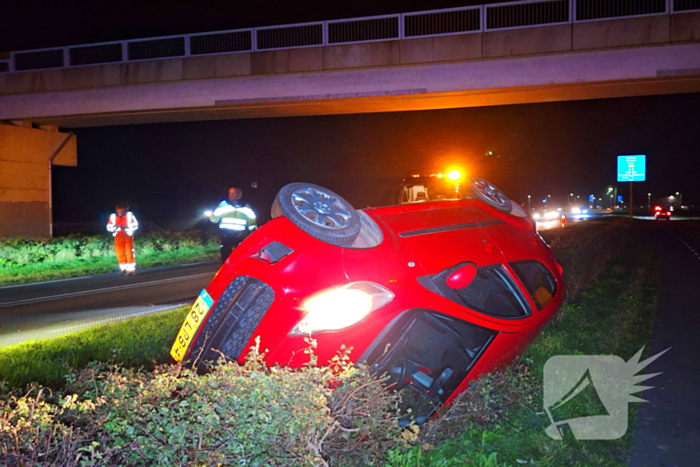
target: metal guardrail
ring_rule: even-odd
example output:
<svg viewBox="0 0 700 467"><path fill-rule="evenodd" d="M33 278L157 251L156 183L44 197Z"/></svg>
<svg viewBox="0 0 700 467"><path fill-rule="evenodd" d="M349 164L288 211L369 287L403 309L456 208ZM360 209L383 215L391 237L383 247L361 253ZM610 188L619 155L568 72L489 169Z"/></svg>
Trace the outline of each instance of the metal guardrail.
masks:
<svg viewBox="0 0 700 467"><path fill-rule="evenodd" d="M644 16L664 14L669 14L667 0L577 0L575 5L576 7L576 22L637 16Z"/></svg>
<svg viewBox="0 0 700 467"><path fill-rule="evenodd" d="M122 61L122 56L123 42L111 42L109 43L103 43L72 47L68 48L69 54L69 66L80 66L118 62Z"/></svg>
<svg viewBox="0 0 700 467"><path fill-rule="evenodd" d="M248 52L253 50L253 39L252 30L247 29L243 30L233 30L210 33L190 34L190 55L198 55L221 54L239 52Z"/></svg>
<svg viewBox="0 0 700 467"><path fill-rule="evenodd" d="M700 11L700 0L673 0L672 4L671 13L681 13L695 11Z"/></svg>
<svg viewBox="0 0 700 467"><path fill-rule="evenodd" d="M362 42L370 42L388 40L397 40L401 39L401 15L387 15L383 16L379 16L345 20L326 21L328 36L328 45Z"/></svg>
<svg viewBox="0 0 700 467"><path fill-rule="evenodd" d="M495 30L559 24L562 23L569 23L571 20L570 0L538 0L540 1L522 2L511 2L502 4L490 5L485 5L486 15L486 23L485 30Z"/></svg>
<svg viewBox="0 0 700 467"><path fill-rule="evenodd" d="M256 44L253 50L257 51L268 50L320 46L326 45L324 35L324 22L315 22L313 23L305 23L281 26L275 26L255 29Z"/></svg>
<svg viewBox="0 0 700 467"><path fill-rule="evenodd" d="M482 6L473 6L475 7L458 8L439 10L426 11L414 13L407 13L403 14L403 38L413 38L448 35L479 32L483 32L482 17Z"/></svg>
<svg viewBox="0 0 700 467"><path fill-rule="evenodd" d="M501 30L655 15L672 14L700 11L700 0L525 0L504 3L368 17L235 30L230 30L43 49L13 52L8 60L0 60L0 73L83 66L206 55L262 51L405 39L497 31Z"/></svg>

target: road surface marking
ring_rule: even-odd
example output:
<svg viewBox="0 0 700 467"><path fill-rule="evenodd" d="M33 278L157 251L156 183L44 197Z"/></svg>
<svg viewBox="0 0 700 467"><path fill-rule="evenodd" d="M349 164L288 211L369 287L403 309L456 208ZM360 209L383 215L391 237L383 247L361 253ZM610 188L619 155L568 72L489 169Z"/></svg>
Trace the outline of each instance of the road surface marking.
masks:
<svg viewBox="0 0 700 467"><path fill-rule="evenodd" d="M0 302L0 308L36 303L60 299L70 298L114 291L138 288L167 283L176 282L205 277L215 275L212 271L211 273L203 273L195 275L151 281L134 284L130 284L83 291L60 294L36 298L20 300L12 302Z"/></svg>
<svg viewBox="0 0 700 467"><path fill-rule="evenodd" d="M57 329L47 331L52 334L65 332L87 327L108 323L145 315L167 311L189 305L189 302L159 307L125 315L117 316L100 320L69 326Z"/></svg>

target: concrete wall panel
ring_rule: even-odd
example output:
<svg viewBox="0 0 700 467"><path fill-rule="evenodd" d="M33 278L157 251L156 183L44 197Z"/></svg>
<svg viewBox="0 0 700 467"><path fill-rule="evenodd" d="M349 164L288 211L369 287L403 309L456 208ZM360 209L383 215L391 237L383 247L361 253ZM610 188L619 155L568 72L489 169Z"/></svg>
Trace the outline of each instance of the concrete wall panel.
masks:
<svg viewBox="0 0 700 467"><path fill-rule="evenodd" d="M48 236L50 232L49 201L50 197L49 160L69 135L55 131L50 131L0 124L0 236L20 236L27 237ZM62 165L77 165L76 138L73 136L53 161Z"/></svg>
<svg viewBox="0 0 700 467"><path fill-rule="evenodd" d="M123 84L136 84L158 82L176 81L184 79L183 62L184 58L176 58L174 59L164 59L148 61L143 61L126 63L122 69L122 76L121 80Z"/></svg>
<svg viewBox="0 0 700 467"><path fill-rule="evenodd" d="M411 39L402 41L400 45L401 50L400 54L401 64L407 64L452 61L475 59L481 58L482 48L482 34L478 33L474 34L462 34L458 35L434 37Z"/></svg>
<svg viewBox="0 0 700 467"><path fill-rule="evenodd" d="M677 14L671 16L671 42L692 41L700 41L700 12Z"/></svg>
<svg viewBox="0 0 700 467"><path fill-rule="evenodd" d="M77 166L77 136L72 136L58 154L57 154L53 160L53 165L66 166ZM58 133L61 137L60 144L56 138L51 143L56 144L56 148L61 145L67 136L65 133Z"/></svg>
<svg viewBox="0 0 700 467"><path fill-rule="evenodd" d="M323 70L323 51L322 47L311 47L309 48L288 49L253 53L251 56L251 74L256 75L318 71Z"/></svg>
<svg viewBox="0 0 700 467"><path fill-rule="evenodd" d="M580 23L575 23L573 31L573 48L577 50L650 44L669 42L670 38L670 15L645 16L644 17Z"/></svg>
<svg viewBox="0 0 700 467"><path fill-rule="evenodd" d="M211 55L190 57L184 61L184 79L200 79L218 77L224 77L243 76L251 74L251 53L235 53L237 54Z"/></svg>
<svg viewBox="0 0 700 467"><path fill-rule="evenodd" d="M6 202L0 201L0 238L5 237L46 237L50 236L49 222L49 204L47 201L43 202Z"/></svg>
<svg viewBox="0 0 700 467"><path fill-rule="evenodd" d="M336 69L381 66L387 66L398 65L400 62L399 58L400 46L399 41L383 41L379 42L374 42L358 44L350 44L331 46L323 48L323 69L329 70Z"/></svg>
<svg viewBox="0 0 700 467"><path fill-rule="evenodd" d="M0 125L0 161L10 161L38 164L48 167L48 160L60 146L68 134L51 131L38 130L10 125ZM76 137L74 136L55 158L54 163L73 166L77 165L77 150Z"/></svg>
<svg viewBox="0 0 700 467"><path fill-rule="evenodd" d="M0 94L14 94L44 92L61 91L109 86L116 86L122 84L122 64L109 64L72 68L32 71L8 74L0 74Z"/></svg>
<svg viewBox="0 0 700 467"><path fill-rule="evenodd" d="M483 42L483 57L488 58L525 55L559 52L571 50L571 24L518 29L489 32L484 33Z"/></svg>
<svg viewBox="0 0 700 467"><path fill-rule="evenodd" d="M44 196L39 196L35 193L28 194L29 198L25 200L39 200L44 201L48 199L49 180L48 179L48 161L43 164L4 161L0 160L0 172L2 175L2 180L0 183L0 189L5 194L0 196L0 200L9 201L3 195L11 196L13 201L20 201L25 199L21 197L21 193L14 192L23 190L34 191L44 191Z"/></svg>

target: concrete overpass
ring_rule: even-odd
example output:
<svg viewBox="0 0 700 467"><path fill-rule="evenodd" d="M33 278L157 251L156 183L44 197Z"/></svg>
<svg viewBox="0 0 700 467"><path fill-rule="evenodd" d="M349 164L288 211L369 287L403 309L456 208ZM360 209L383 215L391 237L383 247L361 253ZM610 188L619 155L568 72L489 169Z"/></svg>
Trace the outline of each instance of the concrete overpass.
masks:
<svg viewBox="0 0 700 467"><path fill-rule="evenodd" d="M21 125L26 130L40 126L48 129L161 122L419 110L694 92L700 91L700 11L674 9L678 0L658 4L665 9L610 17L621 11L590 13L572 0L533 1L372 18L320 23L319 34L298 35L317 24L284 26L250 30L249 52L196 54L202 35L182 36L182 50L172 46L179 37L123 42L119 62L77 66L72 63L73 52L86 46L38 51L37 56L60 52L63 62L54 68L11 72L28 52L12 54L8 73L0 73L0 121ZM22 203L21 198L4 169L9 152L0 131L0 216L7 219L8 203ZM48 233L50 222L28 219L0 229L0 235ZM154 49L168 40L178 56L146 60L142 58L150 40ZM264 41L278 31L287 42ZM37 174L24 176L15 171L13 180L35 178ZM237 37L247 31L210 33ZM5 125L4 132L22 131ZM447 23L450 33L439 28ZM63 156L73 164L74 156ZM463 29L454 33L455 24Z"/></svg>

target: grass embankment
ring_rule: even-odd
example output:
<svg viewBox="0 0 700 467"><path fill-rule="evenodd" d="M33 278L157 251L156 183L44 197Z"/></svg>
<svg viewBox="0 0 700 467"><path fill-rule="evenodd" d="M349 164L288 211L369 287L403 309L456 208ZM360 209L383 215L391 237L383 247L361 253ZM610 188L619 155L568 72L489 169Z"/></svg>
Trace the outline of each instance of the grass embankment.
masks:
<svg viewBox="0 0 700 467"><path fill-rule="evenodd" d="M119 270L111 235L102 236L72 236L41 240L17 239L0 239L0 286L111 272ZM206 231L188 231L184 232L157 232L135 236L135 252L137 268L144 268L217 259L219 251L218 238Z"/></svg>
<svg viewBox="0 0 700 467"><path fill-rule="evenodd" d="M54 390L60 389L65 385L67 376L75 369L85 368L92 362L116 363L126 367L153 370L156 365L170 362L169 351L188 309L187 307L165 312L118 322L104 326L98 326L65 336L0 348L0 381L13 388L22 388L34 382Z"/></svg>
<svg viewBox="0 0 700 467"><path fill-rule="evenodd" d="M469 465L478 466L528 465L549 466L623 466L630 446L631 430L619 441L552 440L543 432L549 421L542 413L542 373L545 361L553 355L618 355L627 360L649 340L655 305L657 273L655 256L641 235L625 221L590 224L556 233L551 242L565 270L570 294L557 319L528 350L522 361L506 370L479 379L450 409L425 425L401 431L395 421L396 394L387 392L362 369L345 369L342 388L334 389L337 377L316 366L297 371L281 369L266 371L253 359L248 366L225 365L204 378L166 365L150 371L124 369L131 365L148 369L167 359L167 350L177 330L182 311L139 319L94 330L58 339L0 351L0 368L4 369L10 355L26 367L46 361L54 377L42 381L58 388L61 372L68 373L68 366L84 368L87 360L123 364L119 367L93 363L88 368L67 374L65 387L52 393L24 387L23 392L0 390L0 463L32 465L52 462L56 465L214 465L218 464L376 466L405 467ZM32 378L27 371L8 371L3 377L16 385ZM596 402L583 398L582 409ZM72 354L71 346L83 345ZM134 334L142 326L142 335Z"/></svg>

